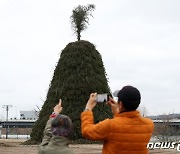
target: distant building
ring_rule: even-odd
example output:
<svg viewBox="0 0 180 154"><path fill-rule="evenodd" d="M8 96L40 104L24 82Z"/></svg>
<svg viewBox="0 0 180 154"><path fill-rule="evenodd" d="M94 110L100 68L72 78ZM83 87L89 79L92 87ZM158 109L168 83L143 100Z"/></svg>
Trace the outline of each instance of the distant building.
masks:
<svg viewBox="0 0 180 154"><path fill-rule="evenodd" d="M153 120L167 120L176 119L180 119L180 113L176 113L178 114L169 114L165 115L167 114L153 116L148 116L148 118L151 118Z"/></svg>
<svg viewBox="0 0 180 154"><path fill-rule="evenodd" d="M33 111L20 111L20 119L27 120L37 120L38 118L38 116L39 112L35 111L31 110Z"/></svg>

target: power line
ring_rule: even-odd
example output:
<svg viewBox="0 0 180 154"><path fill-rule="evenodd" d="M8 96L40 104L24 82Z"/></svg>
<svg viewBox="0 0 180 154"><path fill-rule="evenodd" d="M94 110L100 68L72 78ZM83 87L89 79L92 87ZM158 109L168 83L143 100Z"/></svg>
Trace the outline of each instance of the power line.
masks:
<svg viewBox="0 0 180 154"><path fill-rule="evenodd" d="M6 140L8 137L8 132L9 128L8 121L8 116L9 108L13 106L11 105L3 105L2 108L6 108L6 124L7 122L6 127Z"/></svg>

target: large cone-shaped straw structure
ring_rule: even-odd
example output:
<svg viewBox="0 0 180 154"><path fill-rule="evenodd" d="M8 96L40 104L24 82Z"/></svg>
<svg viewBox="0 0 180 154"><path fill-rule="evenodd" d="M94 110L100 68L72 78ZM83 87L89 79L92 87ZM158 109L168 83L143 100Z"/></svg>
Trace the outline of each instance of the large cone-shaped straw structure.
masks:
<svg viewBox="0 0 180 154"><path fill-rule="evenodd" d="M109 88L105 70L103 63L102 58L99 52L98 52L93 44L87 41L78 41L76 42L70 43L63 49L59 60L54 72L53 78L50 85L47 95L46 101L45 101L41 111L40 110L39 118L36 122L33 128L31 135L31 140L38 142L42 141L43 131L46 123L49 117L53 110L53 108L58 102L61 97L62 100L63 111L62 114L68 115L72 119L74 128L74 132L71 137L71 139L76 140L82 139L81 130L80 114L84 109L90 94L90 93L94 92L103 93L111 93ZM104 103L98 103L94 110L95 122L102 120L111 116L110 108Z"/></svg>

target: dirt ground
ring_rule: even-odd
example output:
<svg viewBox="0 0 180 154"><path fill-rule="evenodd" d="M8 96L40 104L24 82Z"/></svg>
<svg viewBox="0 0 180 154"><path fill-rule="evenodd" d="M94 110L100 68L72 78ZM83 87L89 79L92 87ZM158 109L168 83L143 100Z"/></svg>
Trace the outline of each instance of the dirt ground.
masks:
<svg viewBox="0 0 180 154"><path fill-rule="evenodd" d="M0 154L16 154L14 153L21 154L37 154L37 146L35 145L22 145L20 144L26 140L14 139L0 139ZM94 144L76 144L74 145L75 144L71 145L70 146L75 153L76 154L101 154L102 149L102 145ZM151 150L150 149L149 154L180 154L177 150L173 149L174 150Z"/></svg>

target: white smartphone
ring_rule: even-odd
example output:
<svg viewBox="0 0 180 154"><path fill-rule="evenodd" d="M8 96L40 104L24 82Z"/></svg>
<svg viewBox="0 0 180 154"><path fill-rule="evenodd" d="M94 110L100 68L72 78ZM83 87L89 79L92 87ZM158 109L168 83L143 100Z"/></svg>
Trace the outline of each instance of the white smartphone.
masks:
<svg viewBox="0 0 180 154"><path fill-rule="evenodd" d="M103 102L104 103L108 101L109 100L109 96L106 92L105 94L97 94L96 98L96 102L100 103Z"/></svg>

